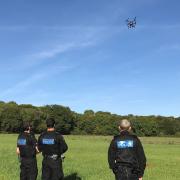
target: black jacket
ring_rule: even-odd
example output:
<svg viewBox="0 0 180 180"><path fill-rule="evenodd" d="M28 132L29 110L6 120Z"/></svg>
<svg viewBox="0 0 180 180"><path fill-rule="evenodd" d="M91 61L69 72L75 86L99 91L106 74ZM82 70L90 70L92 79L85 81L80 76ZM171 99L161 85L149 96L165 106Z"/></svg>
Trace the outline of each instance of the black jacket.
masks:
<svg viewBox="0 0 180 180"><path fill-rule="evenodd" d="M143 176L146 165L146 159L142 145L140 141L136 135L132 135L127 131L123 131L119 134L121 135L114 136L114 138L111 142L108 152L108 157L109 167L113 170L117 168L119 164L120 165L125 166L132 168L136 173L137 171L138 176L141 177Z"/></svg>
<svg viewBox="0 0 180 180"><path fill-rule="evenodd" d="M36 151L37 141L34 135L30 134L32 133L22 132L24 133L19 134L17 141L17 147L19 148L20 152L20 156L26 158L32 158L36 157Z"/></svg>
<svg viewBox="0 0 180 180"><path fill-rule="evenodd" d="M61 136L58 132L54 131L46 131L42 133L38 139L38 149L42 152L43 156L47 155L51 155L56 154L60 156L62 154L67 151L68 147L62 135Z"/></svg>

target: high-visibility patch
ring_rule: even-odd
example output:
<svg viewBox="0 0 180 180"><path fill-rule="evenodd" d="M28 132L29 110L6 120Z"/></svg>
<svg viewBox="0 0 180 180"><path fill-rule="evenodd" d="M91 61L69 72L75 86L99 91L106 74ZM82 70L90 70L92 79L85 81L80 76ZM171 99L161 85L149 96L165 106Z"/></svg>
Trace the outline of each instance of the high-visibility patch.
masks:
<svg viewBox="0 0 180 180"><path fill-rule="evenodd" d="M42 144L47 145L51 145L55 144L55 140L53 139L42 139Z"/></svg>
<svg viewBox="0 0 180 180"><path fill-rule="evenodd" d="M18 140L17 144L20 145L26 145L26 139L18 139Z"/></svg>
<svg viewBox="0 0 180 180"><path fill-rule="evenodd" d="M117 147L121 149L122 148L130 148L134 147L133 140L127 140L123 141L117 141Z"/></svg>

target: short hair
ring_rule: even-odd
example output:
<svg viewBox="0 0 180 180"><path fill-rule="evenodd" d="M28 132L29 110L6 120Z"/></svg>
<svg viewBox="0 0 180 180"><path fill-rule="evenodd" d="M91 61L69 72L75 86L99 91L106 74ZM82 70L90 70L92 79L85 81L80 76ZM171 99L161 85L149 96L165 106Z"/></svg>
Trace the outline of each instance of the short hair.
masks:
<svg viewBox="0 0 180 180"><path fill-rule="evenodd" d="M23 122L23 131L28 131L29 130L31 126L30 122Z"/></svg>
<svg viewBox="0 0 180 180"><path fill-rule="evenodd" d="M119 126L121 130L129 130L129 129L131 126L130 120L129 122L127 119L124 119L120 121Z"/></svg>
<svg viewBox="0 0 180 180"><path fill-rule="evenodd" d="M53 128L55 124L55 122L54 118L51 117L46 119L46 124L48 128Z"/></svg>

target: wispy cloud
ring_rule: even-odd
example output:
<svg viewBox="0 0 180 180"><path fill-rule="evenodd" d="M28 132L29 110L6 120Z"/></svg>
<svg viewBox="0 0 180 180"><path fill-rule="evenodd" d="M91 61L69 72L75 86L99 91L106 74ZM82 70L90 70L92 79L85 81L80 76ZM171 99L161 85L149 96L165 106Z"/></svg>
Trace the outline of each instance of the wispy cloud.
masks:
<svg viewBox="0 0 180 180"><path fill-rule="evenodd" d="M43 59L52 58L62 53L64 53L71 50L76 49L85 48L83 47L91 46L96 42L92 40L91 41L77 42L71 42L64 44L63 43L59 45L56 46L56 47L49 49L38 52L32 55L33 58L38 59Z"/></svg>
<svg viewBox="0 0 180 180"><path fill-rule="evenodd" d="M12 96L23 93L25 93L29 90L27 89L32 86L36 83L43 80L47 77L48 77L58 74L56 73L61 73L69 70L73 68L72 66L65 66L57 65L57 64L50 67L47 67L41 70L43 71L39 72L38 72L34 74L33 75L28 77L21 81L16 83L15 85L12 85L12 87L10 87L1 92L0 91L1 98L5 97ZM33 91L29 94L34 94L34 91Z"/></svg>
<svg viewBox="0 0 180 180"><path fill-rule="evenodd" d="M61 40L55 40L55 44L53 41L49 42L49 41L43 43L47 44L46 47L38 51L28 55L22 56L21 60L15 62L16 64L15 66L12 62L11 65L5 68L6 70L11 72L18 71L18 74L22 70L26 70L30 71L30 68L41 66L44 62L48 60L50 61L54 58L70 51L79 50L95 46L99 43L103 42L108 36L123 30L123 28L114 26L114 27L103 26L93 27L92 26L86 27L77 26L71 27L61 27L57 26L45 27L42 26L41 28L49 29L50 31L53 29L57 30L55 37L57 38L63 28L65 31L69 28L65 36L70 36L68 35L76 34L73 39ZM69 70L74 67L66 66L59 66L55 63L54 67L51 63L51 67L44 67L48 69L47 71L41 67L41 72L37 72L27 77L23 80L0 92L2 98L12 97L16 97L21 94L26 94L28 90L32 87L38 82L44 80L48 76L52 76L56 73ZM27 26L16 26L12 27L3 27L11 30L26 30L33 27Z"/></svg>
<svg viewBox="0 0 180 180"><path fill-rule="evenodd" d="M4 70L7 71L11 71L28 69L32 67L38 66L46 60L50 60L62 54L66 53L70 51L77 51L82 50L85 48L94 47L99 44L101 43L113 35L122 32L125 28L126 27L116 26L86 26L88 27L82 26L66 26L62 27L58 26L38 26L32 27L28 26L25 28L34 28L45 29L46 34L48 29L52 35L53 39L48 40L44 40L43 47L38 47L39 50L26 55L21 55L15 58L20 60L16 61L16 67L12 62L10 66L6 66ZM63 39L58 36L63 35ZM18 26L20 29L24 27ZM55 33L53 30L54 28L56 31ZM14 28L16 27L12 27L12 29Z"/></svg>
<svg viewBox="0 0 180 180"><path fill-rule="evenodd" d="M83 33L85 36L86 33L87 33L101 31L107 30L107 29L112 31L120 29L125 29L126 27L118 25L109 24L105 25L85 25L87 26L81 25L70 25L66 26L54 25L50 26L44 25L33 25L24 24L20 25L16 25L2 26L0 24L0 31L27 31L27 32L32 30L36 30L38 32L44 31L45 32L62 32L66 31L68 32L70 31L77 35L76 33L79 32ZM180 25L175 25L173 26L167 26L170 27L179 27ZM141 27L145 27L147 26L143 26Z"/></svg>
<svg viewBox="0 0 180 180"><path fill-rule="evenodd" d="M13 86L7 89L6 89L2 92L1 93L1 98L4 97L8 96L9 95L20 93L24 91L28 86L44 78L47 75L44 73L37 73L39 74L34 74L34 75L28 78L24 79L24 80L19 82Z"/></svg>
<svg viewBox="0 0 180 180"><path fill-rule="evenodd" d="M180 44L165 44L167 45L163 45L159 47L158 52L165 51L180 51Z"/></svg>
<svg viewBox="0 0 180 180"><path fill-rule="evenodd" d="M73 48L74 47L74 43L72 42L73 43L69 43L62 45L58 45L58 46L51 49L44 50L36 53L32 55L33 58L40 59L52 58L61 53L63 53Z"/></svg>
<svg viewBox="0 0 180 180"><path fill-rule="evenodd" d="M18 58L20 59L19 62L16 62L16 66L12 63L8 66L4 67L6 68L1 70L3 71L8 71L23 70L31 68L39 65L45 61L46 60L55 58L55 57L60 55L69 51L76 50L82 50L82 48L84 48L92 46L96 44L96 40L94 39L90 40L87 40L79 42L78 41L66 42L62 42L50 48L45 48L44 50L20 57Z"/></svg>

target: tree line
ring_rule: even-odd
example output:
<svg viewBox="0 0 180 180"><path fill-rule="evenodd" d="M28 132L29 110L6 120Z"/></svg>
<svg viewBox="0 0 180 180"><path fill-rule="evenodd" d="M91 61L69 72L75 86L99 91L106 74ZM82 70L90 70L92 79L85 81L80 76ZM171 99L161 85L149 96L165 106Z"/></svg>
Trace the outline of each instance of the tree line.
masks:
<svg viewBox="0 0 180 180"><path fill-rule="evenodd" d="M0 133L17 133L22 131L22 124L26 121L31 122L33 129L35 133L40 133L46 129L45 121L47 117L54 117L56 121L56 129L63 134L83 134L106 135L111 135L118 134L118 130L117 126L120 121L125 118L131 121L132 125L133 132L139 136L180 136L180 117L175 117L153 116L136 116L131 114L124 116L101 111L95 112L92 110L86 110L82 114L72 111L69 107L65 107L60 105L48 105L39 107L28 104L21 104L19 105L15 102L7 102L0 101Z"/></svg>

